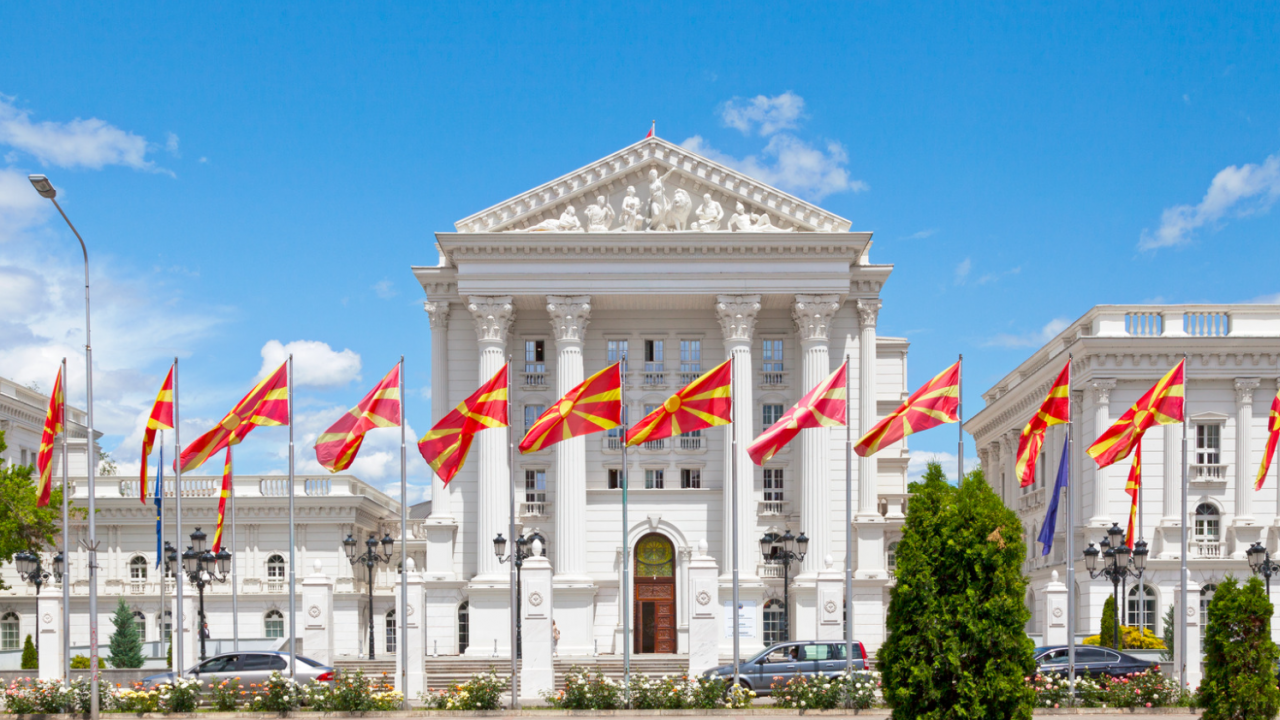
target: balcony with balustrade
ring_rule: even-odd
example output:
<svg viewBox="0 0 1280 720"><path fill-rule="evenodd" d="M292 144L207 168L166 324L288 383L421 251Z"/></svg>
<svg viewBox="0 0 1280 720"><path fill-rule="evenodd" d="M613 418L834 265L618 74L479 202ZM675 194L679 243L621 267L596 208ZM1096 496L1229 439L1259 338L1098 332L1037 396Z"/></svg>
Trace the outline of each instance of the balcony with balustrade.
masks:
<svg viewBox="0 0 1280 720"><path fill-rule="evenodd" d="M759 388L765 391L782 389L786 387L788 383L787 379L788 373L781 370L763 370L759 376Z"/></svg>
<svg viewBox="0 0 1280 720"><path fill-rule="evenodd" d="M314 498L336 496L349 496L366 497L388 509L397 507L394 500L366 483L350 475L297 477L294 481L294 496L300 498ZM289 494L289 480L287 476L244 475L233 478L236 497L286 498ZM183 499L217 498L221 494L222 481L221 477L196 476L186 475L181 481ZM136 478L100 478L97 484L98 497L138 499L140 494L140 480ZM162 492L165 499L175 497L178 482L168 477L164 480ZM148 500L154 500L157 484L152 482L147 494ZM81 490L76 496L87 496L87 484Z"/></svg>
<svg viewBox="0 0 1280 720"><path fill-rule="evenodd" d="M1217 539L1201 539L1197 538L1189 541L1188 545L1189 555L1189 559L1221 559L1226 557L1225 548L1225 543Z"/></svg>
<svg viewBox="0 0 1280 720"><path fill-rule="evenodd" d="M768 499L766 500L758 501L758 516L762 518L775 519L788 517L791 513L789 501Z"/></svg>
<svg viewBox="0 0 1280 720"><path fill-rule="evenodd" d="M1188 481L1203 486L1225 486L1229 477L1229 464L1190 464Z"/></svg>
<svg viewBox="0 0 1280 720"><path fill-rule="evenodd" d="M676 452L684 454L693 454L705 452L707 438L702 435L700 430L692 433L685 433L672 438L673 448Z"/></svg>
<svg viewBox="0 0 1280 720"><path fill-rule="evenodd" d="M523 390L530 391L544 391L549 390L549 381L545 363L526 363L524 367L524 372L520 373L520 383Z"/></svg>
<svg viewBox="0 0 1280 720"><path fill-rule="evenodd" d="M642 389L663 389L669 387L669 374L665 369L663 363L655 362L645 362L643 371L639 373L639 384Z"/></svg>

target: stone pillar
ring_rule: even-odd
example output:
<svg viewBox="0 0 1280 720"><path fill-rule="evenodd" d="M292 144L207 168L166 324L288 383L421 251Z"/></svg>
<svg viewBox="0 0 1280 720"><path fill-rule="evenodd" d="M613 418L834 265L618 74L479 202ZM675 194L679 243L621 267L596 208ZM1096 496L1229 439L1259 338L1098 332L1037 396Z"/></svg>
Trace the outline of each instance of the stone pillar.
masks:
<svg viewBox="0 0 1280 720"><path fill-rule="evenodd" d="M179 667L184 672L194 666L199 655L199 636L195 629L198 623L196 598L192 597L197 593L194 587L184 588L181 610L181 625L176 622L179 615L178 603L176 595L172 598L174 623L173 632L182 634L182 653L180 658L177 652L177 643L175 637L173 663L175 672ZM183 577L179 574L178 581L183 581Z"/></svg>
<svg viewBox="0 0 1280 720"><path fill-rule="evenodd" d="M332 665L334 657L333 596L334 590L334 580L323 573L321 559L315 559L312 574L302 580L302 593L303 623L302 644L308 656L324 665Z"/></svg>
<svg viewBox="0 0 1280 720"><path fill-rule="evenodd" d="M1161 540L1157 557L1163 560L1179 559L1181 553L1180 540L1180 530L1183 520L1181 516L1182 468L1181 439L1182 424L1161 426L1163 457L1163 471L1162 514L1159 528Z"/></svg>
<svg viewBox="0 0 1280 720"><path fill-rule="evenodd" d="M553 592L551 563L542 555L541 541L535 540L531 547L532 556L523 562L521 581L521 638L522 654L520 676L520 693L522 698L532 700L539 699L542 693L553 689L555 684L553 654L555 649L552 625Z"/></svg>
<svg viewBox="0 0 1280 720"><path fill-rule="evenodd" d="M1193 580L1188 580L1187 608L1179 607L1175 615L1181 614L1185 616L1187 627L1186 631L1187 639L1186 655L1189 659L1186 665L1186 681L1191 689L1198 687L1203 677L1199 600L1200 600L1200 584ZM1179 633L1175 627L1175 644L1173 676L1177 677L1184 650L1178 647ZM1173 588L1175 606L1179 606L1180 588L1176 583Z"/></svg>
<svg viewBox="0 0 1280 720"><path fill-rule="evenodd" d="M698 542L697 553L690 560L688 571L688 585L690 614L689 619L689 675L693 677L719 664L719 646L721 622L717 613L719 604L717 582L718 569L714 558L708 554L708 542L704 539Z"/></svg>
<svg viewBox="0 0 1280 720"><path fill-rule="evenodd" d="M474 459L478 465L478 478L476 512L476 526L477 578L489 582L506 582L508 574L493 552L493 538L499 533L507 533L511 476L508 449L509 428L493 428L478 433L475 442L479 447ZM505 350L508 330L515 314L511 296L497 297L471 296L467 307L474 319L479 347L479 384L486 382L503 367L507 360Z"/></svg>
<svg viewBox="0 0 1280 720"><path fill-rule="evenodd" d="M450 404L448 362L448 326L450 307L449 301L426 301L423 306L428 315L431 329L431 351L432 423L437 422L451 410ZM453 521L449 492L446 486L434 472L432 472L432 505L430 518Z"/></svg>
<svg viewBox="0 0 1280 720"><path fill-rule="evenodd" d="M1234 487L1235 511L1232 523L1235 539L1232 557L1237 560L1247 560L1246 551L1253 543L1262 539L1262 530L1253 514L1254 479L1256 471L1251 452L1251 439L1253 420L1253 391L1260 386L1260 378L1238 378L1233 381L1236 395L1235 470Z"/></svg>
<svg viewBox="0 0 1280 720"><path fill-rule="evenodd" d="M1086 455L1088 462L1087 466L1092 468L1094 476L1093 487L1093 511L1087 525L1094 527L1109 528L1111 524L1110 516L1107 511L1108 475L1109 468L1099 468L1093 460ZM1110 424L1109 413L1110 393L1116 386L1116 379L1097 379L1090 384L1094 394L1094 437L1084 444L1085 448L1106 431Z"/></svg>
<svg viewBox="0 0 1280 720"><path fill-rule="evenodd" d="M829 460L830 433L824 428L800 431L801 529L810 540L808 553L801 564L800 576L810 579L821 570L823 557L830 551L832 535L830 527L831 509L830 489L832 472ZM827 377L831 372L828 346L831 320L841 305L838 295L796 295L792 310L799 336L801 351L801 393L806 393Z"/></svg>
<svg viewBox="0 0 1280 720"><path fill-rule="evenodd" d="M816 626L814 639L838 641L844 639L843 621L845 605L844 600L844 576L842 568L835 567L833 557L829 554L824 557L824 567L817 575L816 583L817 589Z"/></svg>
<svg viewBox="0 0 1280 720"><path fill-rule="evenodd" d="M415 571L414 561L411 557L407 559L407 606L403 606L400 577L398 573L394 591L397 621L407 627L407 641L404 647L399 647L396 656L396 687L408 702L415 703L426 687L424 639L424 624L426 616L424 582L422 575ZM408 662L407 685L401 688L401 665ZM401 638L397 637L398 646Z"/></svg>
<svg viewBox="0 0 1280 720"><path fill-rule="evenodd" d="M1059 581L1059 574L1057 570L1053 570L1051 574L1051 580L1046 586L1043 592L1044 600L1043 610L1045 619L1042 645L1048 646L1068 644L1068 590L1066 584Z"/></svg>
<svg viewBox="0 0 1280 720"><path fill-rule="evenodd" d="M39 679L56 680L63 679L66 669L63 655L62 598L60 589L50 584L46 592L38 597L37 610L37 627L39 652L38 675Z"/></svg>
<svg viewBox="0 0 1280 720"><path fill-rule="evenodd" d="M732 477L733 459L731 442L726 438L723 492L724 573L732 573L732 551L735 541L732 532L732 490L735 482L738 487L738 534L737 541L740 578L756 579L757 560L759 553L756 533L758 512L756 494L754 490L754 465L746 451L754 438L753 367L751 355L751 344L756 316L761 306L759 295L719 295L715 308L724 334L726 357L733 360L732 372L733 424L728 427L737 442L737 477Z"/></svg>
<svg viewBox="0 0 1280 720"><path fill-rule="evenodd" d="M876 400L877 374L876 324L881 303L880 299L858 299L856 305L860 322L859 351L859 427L856 434L860 437L870 430L879 419ZM880 519L877 510L877 460L873 457L858 457L858 502L855 510L858 521L875 521Z"/></svg>

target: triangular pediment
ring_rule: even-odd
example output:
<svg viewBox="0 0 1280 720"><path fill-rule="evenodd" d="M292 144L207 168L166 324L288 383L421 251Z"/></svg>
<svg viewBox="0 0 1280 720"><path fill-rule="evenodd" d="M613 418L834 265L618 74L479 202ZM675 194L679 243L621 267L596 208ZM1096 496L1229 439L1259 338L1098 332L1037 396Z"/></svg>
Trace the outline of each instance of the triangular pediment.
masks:
<svg viewBox="0 0 1280 720"><path fill-rule="evenodd" d="M688 230L760 232L846 232L852 223L823 209L660 138L652 136L597 161L454 223L459 233L599 231Z"/></svg>

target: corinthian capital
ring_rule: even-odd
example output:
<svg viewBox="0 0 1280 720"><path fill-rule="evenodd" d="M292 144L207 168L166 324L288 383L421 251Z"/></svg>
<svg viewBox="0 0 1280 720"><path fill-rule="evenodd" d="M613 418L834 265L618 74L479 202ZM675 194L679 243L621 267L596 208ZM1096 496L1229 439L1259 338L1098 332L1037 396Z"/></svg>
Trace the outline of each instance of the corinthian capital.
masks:
<svg viewBox="0 0 1280 720"><path fill-rule="evenodd" d="M761 307L759 295L719 295L715 308L726 340L741 340L750 341L752 337L756 316Z"/></svg>
<svg viewBox="0 0 1280 720"><path fill-rule="evenodd" d="M840 307L839 297L835 295L796 295L793 307L793 318L797 326L802 340L829 340L830 322Z"/></svg>
<svg viewBox="0 0 1280 720"><path fill-rule="evenodd" d="M1253 401L1253 391L1260 386L1260 378L1238 378L1234 381L1237 403L1239 405L1251 405Z"/></svg>
<svg viewBox="0 0 1280 720"><path fill-rule="evenodd" d="M572 341L583 342L591 308L590 303L590 296L549 296L547 298L547 310L550 315L556 342Z"/></svg>
<svg viewBox="0 0 1280 720"><path fill-rule="evenodd" d="M446 329L448 324L448 319L450 308L450 304L446 301L424 301L424 310L429 316L430 327L433 329Z"/></svg>
<svg viewBox="0 0 1280 720"><path fill-rule="evenodd" d="M859 318L860 326L864 328L872 327L876 327L877 320L879 311L883 302L879 299L860 299L856 301L856 306Z"/></svg>
<svg viewBox="0 0 1280 720"><path fill-rule="evenodd" d="M515 315L514 307L511 296L494 297L490 296L469 296L468 301L468 310L472 313L476 327L477 337L479 341L505 342L508 329Z"/></svg>
<svg viewBox="0 0 1280 720"><path fill-rule="evenodd" d="M1110 401L1110 392L1117 386L1117 379L1097 379L1090 384L1090 388L1093 390L1096 403L1102 405L1108 405Z"/></svg>

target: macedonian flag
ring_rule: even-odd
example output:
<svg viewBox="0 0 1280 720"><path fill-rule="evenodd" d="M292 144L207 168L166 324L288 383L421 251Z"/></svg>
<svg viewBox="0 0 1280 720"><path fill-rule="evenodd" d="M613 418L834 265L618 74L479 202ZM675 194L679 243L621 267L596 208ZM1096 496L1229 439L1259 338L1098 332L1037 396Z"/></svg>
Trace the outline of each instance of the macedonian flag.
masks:
<svg viewBox="0 0 1280 720"><path fill-rule="evenodd" d="M276 426L287 425L289 420L288 393L288 374L286 362L254 387L217 425L183 449L180 461L182 471L187 472L200 466L212 455L232 444L238 444L255 426Z"/></svg>
<svg viewBox="0 0 1280 720"><path fill-rule="evenodd" d="M1125 458L1135 449L1146 430L1155 425L1164 425L1182 422L1184 417L1185 373L1185 358L1175 366L1130 408L1087 449L1088 455L1094 458L1099 468L1105 467Z"/></svg>
<svg viewBox="0 0 1280 720"><path fill-rule="evenodd" d="M1260 490L1262 486L1276 452L1277 444L1280 439L1280 392L1278 392L1271 405L1268 428L1269 433L1261 465L1256 478L1255 490Z"/></svg>
<svg viewBox="0 0 1280 720"><path fill-rule="evenodd" d="M804 429L811 428L841 426L847 423L847 361L833 373L809 391L776 422L752 442L748 449L748 453L754 463L760 465L769 460Z"/></svg>
<svg viewBox="0 0 1280 720"><path fill-rule="evenodd" d="M1070 422L1070 361L1067 362L1055 380L1038 411L1021 432L1015 466L1015 471L1023 488L1032 485L1035 479L1035 468L1048 426Z"/></svg>
<svg viewBox="0 0 1280 720"><path fill-rule="evenodd" d="M400 367L399 362L357 405L319 436L314 447L318 462L332 473L347 469L352 463L362 444L366 432L372 429L399 426L401 420Z"/></svg>
<svg viewBox="0 0 1280 720"><path fill-rule="evenodd" d="M446 486L462 467L476 433L488 428L508 427L508 364L502 368L476 391L432 427L418 443L420 453Z"/></svg>
<svg viewBox="0 0 1280 720"><path fill-rule="evenodd" d="M537 452L563 440L614 428L621 424L621 386L620 363L615 363L596 373L569 391L553 406L541 415L531 427L519 446L521 453Z"/></svg>
<svg viewBox="0 0 1280 720"><path fill-rule="evenodd" d="M879 422L859 440L853 450L860 456L870 456L911 434L943 424L958 422L961 365L958 361L918 389L898 408Z"/></svg>
<svg viewBox="0 0 1280 720"><path fill-rule="evenodd" d="M221 543L226 513L227 500L233 488L232 451L230 445L227 445L221 489L219 496L216 527L212 547L212 553L217 554L221 548Z"/></svg>
<svg viewBox="0 0 1280 720"><path fill-rule="evenodd" d="M37 507L43 507L49 504L51 496L51 476L53 451L56 436L64 431L65 407L65 391L61 369L59 369L50 397L42 433L40 446L37 456L37 466L39 477Z"/></svg>
<svg viewBox="0 0 1280 720"><path fill-rule="evenodd" d="M148 466L148 459L152 451L157 429L173 429L173 380L174 368L171 366L154 403L145 428L142 448L140 486L140 501L146 505L149 489Z"/></svg>
<svg viewBox="0 0 1280 720"><path fill-rule="evenodd" d="M731 392L732 370L730 359L710 370L665 400L663 404L643 418L626 433L626 446L632 446L710 427L729 424L732 420L732 403Z"/></svg>
<svg viewBox="0 0 1280 720"><path fill-rule="evenodd" d="M1127 481L1125 491L1131 498L1131 502L1126 539L1126 544L1131 550L1134 546L1136 535L1135 529L1139 498L1141 487L1141 448L1140 440L1135 448L1133 459Z"/></svg>

